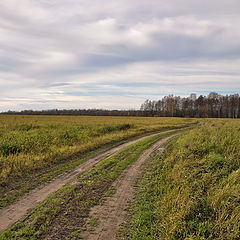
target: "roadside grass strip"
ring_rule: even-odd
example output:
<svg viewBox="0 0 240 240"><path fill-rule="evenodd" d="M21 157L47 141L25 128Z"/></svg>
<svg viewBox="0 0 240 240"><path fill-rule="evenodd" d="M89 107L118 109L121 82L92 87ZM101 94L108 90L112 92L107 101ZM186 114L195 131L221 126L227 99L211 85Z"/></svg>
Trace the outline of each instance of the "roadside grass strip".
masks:
<svg viewBox="0 0 240 240"><path fill-rule="evenodd" d="M236 240L240 239L240 153L239 149L240 143L240 120L210 120L195 128L185 135L171 139L165 152L160 154L154 154L145 169L145 173L137 183L134 200L129 210L129 218L120 232L120 239L149 240L181 240L185 239L198 240L203 240L207 239L216 240Z"/></svg>
<svg viewBox="0 0 240 240"><path fill-rule="evenodd" d="M91 207L101 202L105 196L111 194L112 191L111 186L112 184L130 164L137 160L141 153L157 141L163 138L183 130L177 130L167 133L163 133L153 137L150 137L140 142L125 148L116 154L103 160L98 164L83 174L76 178L74 182L65 186L47 199L20 221L2 234L0 237L1 240L12 239L76 239L81 239L81 231L83 231Z"/></svg>

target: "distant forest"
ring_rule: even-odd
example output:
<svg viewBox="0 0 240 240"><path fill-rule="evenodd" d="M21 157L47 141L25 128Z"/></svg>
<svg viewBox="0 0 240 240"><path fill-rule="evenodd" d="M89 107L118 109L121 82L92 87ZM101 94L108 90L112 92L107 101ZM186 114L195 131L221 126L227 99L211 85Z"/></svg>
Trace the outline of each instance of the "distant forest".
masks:
<svg viewBox="0 0 240 240"><path fill-rule="evenodd" d="M141 106L140 110L146 113L146 115L156 116L173 117L187 117L210 118L240 118L240 98L239 94L229 95L221 95L212 91L208 96L201 95L197 98L196 94L192 93L189 97L182 98L178 96L169 95L161 99L156 101L146 100Z"/></svg>
<svg viewBox="0 0 240 240"><path fill-rule="evenodd" d="M18 112L16 111L11 111L5 112L0 114L15 115L60 115L79 116L144 116L145 112L138 110L115 110L95 109L69 109L71 110L66 109L60 110L56 109L52 109L50 110L42 110L38 111L30 110L26 110Z"/></svg>
<svg viewBox="0 0 240 240"><path fill-rule="evenodd" d="M56 109L36 111L32 110L16 111L10 111L1 113L1 114L18 115L66 115L77 116L81 115L92 116L145 116L154 117L152 116L161 117L171 117L214 118L240 118L240 98L239 94L227 95L221 95L212 91L208 96L201 95L198 97L194 92L188 97L181 98L180 96L176 96L172 95L166 96L159 100L147 100L141 105L140 110L115 110L93 109L82 109L60 110Z"/></svg>

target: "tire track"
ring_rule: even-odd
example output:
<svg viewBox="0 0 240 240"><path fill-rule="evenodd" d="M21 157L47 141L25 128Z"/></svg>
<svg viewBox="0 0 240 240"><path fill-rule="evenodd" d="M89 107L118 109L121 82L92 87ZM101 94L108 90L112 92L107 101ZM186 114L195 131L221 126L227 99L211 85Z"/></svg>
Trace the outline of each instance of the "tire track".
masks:
<svg viewBox="0 0 240 240"><path fill-rule="evenodd" d="M93 233L89 231L85 231L82 235L83 239L88 240L115 240L118 231L120 226L124 221L128 213L127 213L126 209L129 203L132 199L134 194L134 185L137 179L142 173L143 166L150 156L152 152L159 148L171 138L182 133L178 133L162 139L143 152L137 161L131 165L128 169L126 169L123 175L123 178L119 178L113 185L116 189L116 191L114 195L106 200L106 202L102 205L98 205L92 208L89 219L94 218L98 219L100 223L95 229ZM86 226L90 229L91 229L91 226Z"/></svg>

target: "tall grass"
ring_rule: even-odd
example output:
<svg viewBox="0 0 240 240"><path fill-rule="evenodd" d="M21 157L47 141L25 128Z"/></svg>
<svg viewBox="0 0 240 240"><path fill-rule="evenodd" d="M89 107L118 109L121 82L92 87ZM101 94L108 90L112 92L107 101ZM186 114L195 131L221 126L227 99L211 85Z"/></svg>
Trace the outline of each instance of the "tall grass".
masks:
<svg viewBox="0 0 240 240"><path fill-rule="evenodd" d="M148 170L139 184L139 188L135 202L132 209L132 214L135 216L131 219L129 230L130 234L124 234L127 239L204 239L235 240L240 239L240 153L239 149L240 143L240 120L211 120L192 130L187 134L172 142L171 146L165 154L156 156L148 167Z"/></svg>
<svg viewBox="0 0 240 240"><path fill-rule="evenodd" d="M183 126L191 123L195 121L190 119L147 118L111 117L76 117L54 116L0 116L0 186L4 186L10 181L15 181L17 177L24 177L33 171L45 168L57 163L67 158L76 153L83 153L94 149L102 145L127 138L156 130Z"/></svg>

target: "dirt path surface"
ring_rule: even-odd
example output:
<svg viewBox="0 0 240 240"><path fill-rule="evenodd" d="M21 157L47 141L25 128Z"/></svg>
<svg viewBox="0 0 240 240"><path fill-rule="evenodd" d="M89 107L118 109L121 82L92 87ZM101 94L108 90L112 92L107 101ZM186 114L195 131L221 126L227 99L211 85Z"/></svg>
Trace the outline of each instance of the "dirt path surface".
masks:
<svg viewBox="0 0 240 240"><path fill-rule="evenodd" d="M137 179L141 174L143 167L145 163L149 158L152 152L158 149L162 149L162 145L174 136L178 135L179 133L165 138L159 141L153 145L148 149L142 153L138 160L134 163L127 169L125 171L122 178L119 178L113 185L116 189L116 193L111 197L108 198L104 204L93 207L90 213L90 219L96 219L99 221L99 225L92 232L90 224L86 227L89 229L80 235L86 240L114 240L117 238L116 235L118 231L120 226L124 221L127 215L126 209L130 201L132 200L134 191L134 185Z"/></svg>
<svg viewBox="0 0 240 240"><path fill-rule="evenodd" d="M140 138L123 144L113 148L93 158L91 158L77 167L76 169L66 174L64 174L53 181L49 184L44 186L45 187L35 189L31 191L25 196L23 197L15 203L6 208L2 209L0 212L0 233L1 233L19 220L29 211L35 207L41 202L45 200L48 196L60 189L63 186L74 179L78 175L84 172L98 163L102 160L116 153L126 147L136 143L150 137L168 132L174 131L175 130L170 130L160 133L156 133L151 135L145 136Z"/></svg>

